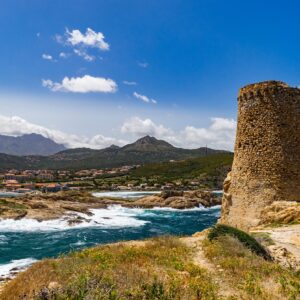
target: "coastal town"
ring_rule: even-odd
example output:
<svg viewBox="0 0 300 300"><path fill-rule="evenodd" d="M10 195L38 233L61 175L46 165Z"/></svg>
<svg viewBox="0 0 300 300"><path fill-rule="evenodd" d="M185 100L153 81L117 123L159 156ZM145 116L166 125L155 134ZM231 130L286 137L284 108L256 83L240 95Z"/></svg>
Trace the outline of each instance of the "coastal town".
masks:
<svg viewBox="0 0 300 300"><path fill-rule="evenodd" d="M132 165L130 166L123 166L118 168L106 169L85 169L76 171L70 170L19 170L13 169L0 173L0 192L7 193L37 193L41 192L46 193L55 193L60 191L77 190L89 190L89 189L122 191L131 190L143 191L160 190L168 190L172 189L183 190L187 189L191 190L199 188L199 182L196 178L186 181L175 181L159 183L144 178L144 180L136 180L128 177L131 171L141 167L140 165Z"/></svg>
<svg viewBox="0 0 300 300"><path fill-rule="evenodd" d="M20 193L28 193L37 191L48 192L56 192L70 190L75 190L88 188L94 186L93 181L104 176L126 175L131 170L140 166L138 165L134 165L132 166L124 166L119 168L107 169L97 169L73 171L67 170L19 170L11 169L6 172L0 173L0 186L3 191L6 191ZM125 189L133 187L130 185L128 186L113 186L108 188L117 189ZM109 187L103 186L104 189Z"/></svg>

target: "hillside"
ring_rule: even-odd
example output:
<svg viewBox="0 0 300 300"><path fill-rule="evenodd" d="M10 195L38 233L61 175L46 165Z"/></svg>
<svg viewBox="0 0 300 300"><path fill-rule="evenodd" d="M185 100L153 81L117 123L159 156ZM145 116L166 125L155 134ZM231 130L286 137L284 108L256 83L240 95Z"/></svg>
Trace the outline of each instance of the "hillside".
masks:
<svg viewBox="0 0 300 300"><path fill-rule="evenodd" d="M21 273L4 287L0 296L2 300L27 299L131 299L137 300L142 299L154 300L159 299L172 300L221 299L299 299L300 285L299 274L292 270L286 269L274 262L263 256L265 250L252 237L235 229L231 229L233 234L220 236L214 239L210 238L213 234L198 233L191 237L178 238L164 237L141 241L126 242L91 248L54 259L43 260L35 264L26 271Z"/></svg>
<svg viewBox="0 0 300 300"><path fill-rule="evenodd" d="M99 150L94 150L86 148L68 149L47 157L41 156L27 156L21 157L10 156L0 157L0 164L2 169L10 168L27 169L38 169L42 168L57 169L77 169L100 168L107 168L116 167L124 165L131 165L170 161L171 160L180 160L204 156L210 154L224 153L227 151L209 149L205 147L191 150L187 149L177 148L166 142L152 137L147 136L138 140L134 143L121 147L113 146Z"/></svg>
<svg viewBox="0 0 300 300"><path fill-rule="evenodd" d="M18 156L35 155L42 155L44 156L53 154L66 149L65 146L56 143L50 139L38 134L26 134L21 136L16 137L10 136L0 135L0 153L4 153L6 154Z"/></svg>
<svg viewBox="0 0 300 300"><path fill-rule="evenodd" d="M199 181L200 185L213 187L214 188L221 188L224 179L232 164L233 157L233 153L221 153L219 154L213 154L206 156L179 161L147 164L131 172L129 178L132 179L143 178L143 177L156 182L171 182L177 180L185 181L186 180L194 180Z"/></svg>

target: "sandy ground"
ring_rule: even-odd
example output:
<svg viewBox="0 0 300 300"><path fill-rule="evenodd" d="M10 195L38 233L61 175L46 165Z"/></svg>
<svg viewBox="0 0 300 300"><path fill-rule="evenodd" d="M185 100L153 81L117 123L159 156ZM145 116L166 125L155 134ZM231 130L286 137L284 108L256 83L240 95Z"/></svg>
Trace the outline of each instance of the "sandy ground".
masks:
<svg viewBox="0 0 300 300"><path fill-rule="evenodd" d="M300 224L295 225L286 225L279 227L271 228L265 227L267 228L252 230L252 232L261 233L266 233L271 239L274 243L274 245L269 245L268 248L274 257L279 256L283 256L278 258L278 262L285 266L289 266L298 270L300 270Z"/></svg>

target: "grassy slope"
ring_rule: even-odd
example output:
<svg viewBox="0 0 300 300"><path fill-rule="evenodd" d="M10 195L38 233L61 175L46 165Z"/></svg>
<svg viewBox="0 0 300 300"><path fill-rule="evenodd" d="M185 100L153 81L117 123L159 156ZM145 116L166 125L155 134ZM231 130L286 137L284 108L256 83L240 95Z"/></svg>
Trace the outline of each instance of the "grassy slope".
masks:
<svg viewBox="0 0 300 300"><path fill-rule="evenodd" d="M221 154L216 154L197 158L189 159L181 161L160 163L148 164L135 170L130 175L131 179L144 177L151 178L163 182L167 181L187 179L197 179L204 184L213 185L222 183L226 175L232 164L233 157L233 153L225 153Z"/></svg>
<svg viewBox="0 0 300 300"><path fill-rule="evenodd" d="M231 288L232 293L228 299L255 299L259 300L290 299L300 299L300 274L291 270L285 269L281 267L277 264L263 259L252 252L236 239L230 236L223 236L211 242L206 240L204 244L204 251L207 258L217 267L219 280Z"/></svg>
<svg viewBox="0 0 300 300"><path fill-rule="evenodd" d="M26 295L25 299L31 299L35 295L37 299L149 299L173 300L217 299L299 299L300 291L300 274L282 268L273 262L267 261L253 253L236 239L230 236L222 236L212 241L198 239L195 247L177 238L164 238L154 239L143 242L107 245L73 253L55 260L45 260L34 265L25 272L20 274L4 288L1 299L20 299L19 296ZM194 259L201 250L205 255L206 264L202 264ZM213 267L207 269L203 267L208 264ZM50 284L52 289L46 288Z"/></svg>
<svg viewBox="0 0 300 300"><path fill-rule="evenodd" d="M200 294L206 299L216 299L217 290L211 279L205 271L191 262L192 251L177 239L173 238L161 238L152 240L141 246L121 245L116 244L93 248L80 252L76 252L57 260L46 260L36 264L27 271L21 274L6 286L1 299L17 299L21 295L26 295L28 300L35 296L39 299L146 299L199 299ZM55 281L58 288L51 291L52 298L41 298L46 292L45 288L43 293L42 288Z"/></svg>

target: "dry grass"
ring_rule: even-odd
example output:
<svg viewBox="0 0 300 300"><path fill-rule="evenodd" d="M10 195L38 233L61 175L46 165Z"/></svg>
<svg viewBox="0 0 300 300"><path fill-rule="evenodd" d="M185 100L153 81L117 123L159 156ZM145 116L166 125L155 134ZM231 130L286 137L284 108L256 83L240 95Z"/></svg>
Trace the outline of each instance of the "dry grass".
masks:
<svg viewBox="0 0 300 300"><path fill-rule="evenodd" d="M222 270L220 274L221 279L232 287L235 293L236 298L231 299L300 299L300 274L291 271L283 268L273 262L267 261L253 253L235 238L228 236L223 236L211 242L207 240L204 243L204 251L207 258Z"/></svg>
<svg viewBox="0 0 300 300"><path fill-rule="evenodd" d="M197 264L195 258L200 249L188 243L184 243L185 239L166 237L153 239L143 242L121 243L87 249L83 251L71 253L55 260L44 260L34 265L26 271L19 274L16 278L6 285L0 298L4 300L24 299L31 299L58 300L62 299L111 300L162 300L247 299L276 299L300 299L300 274L283 268L271 261L267 261L253 253L234 237L225 235L217 238L212 241L204 240L202 245L204 253L203 259L213 267L209 272Z"/></svg>
<svg viewBox="0 0 300 300"><path fill-rule="evenodd" d="M80 252L76 252L56 260L45 260L33 266L9 283L4 289L1 299L108 299L152 299L173 300L212 299L217 299L217 288L206 271L192 263L192 251L177 239L167 237L154 239L140 245L121 244L111 245L88 249Z"/></svg>

